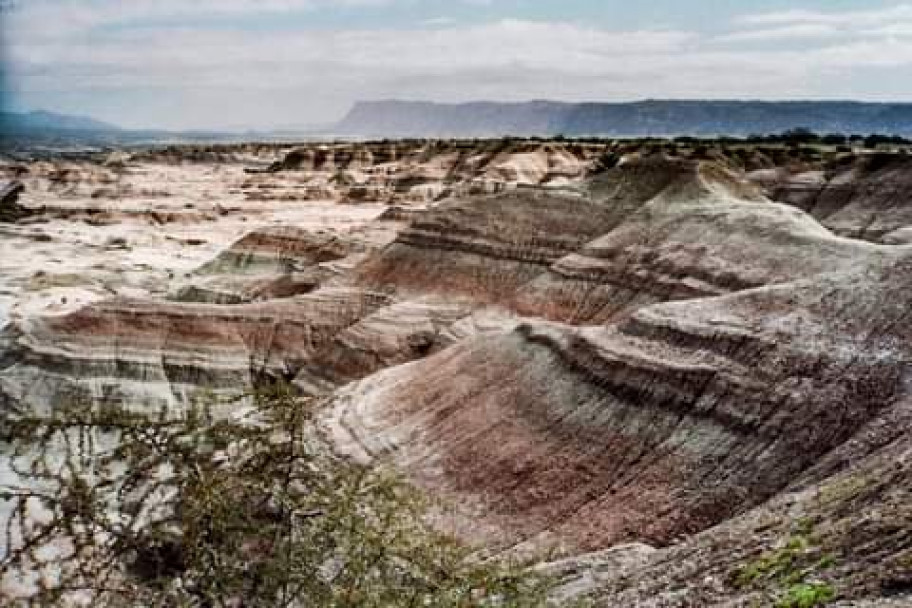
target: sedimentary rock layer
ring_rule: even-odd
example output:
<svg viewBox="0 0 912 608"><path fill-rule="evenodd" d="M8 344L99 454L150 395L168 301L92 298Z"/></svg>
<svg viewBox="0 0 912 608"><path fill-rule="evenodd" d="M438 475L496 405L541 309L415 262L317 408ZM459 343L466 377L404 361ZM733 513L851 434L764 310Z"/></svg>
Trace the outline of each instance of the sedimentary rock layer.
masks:
<svg viewBox="0 0 912 608"><path fill-rule="evenodd" d="M201 275L222 274L262 274L286 272L301 270L323 263L339 260L359 250L364 250L364 245L348 238L343 238L335 234L314 232L289 226L278 226L251 231L196 272Z"/></svg>
<svg viewBox="0 0 912 608"><path fill-rule="evenodd" d="M624 163L586 184L583 194L572 195L525 191L442 203L418 216L389 247L359 268L362 283L373 288L395 286L404 293L428 292L470 298L513 308L521 314L574 323L600 323L654 302L718 295L848 267L878 254L875 246L836 237L803 212L767 200L739 177L716 166L687 161L654 158Z"/></svg>
<svg viewBox="0 0 912 608"><path fill-rule="evenodd" d="M663 545L680 536L700 531L772 496L871 421L907 390L912 339L904 325L908 304L903 287L912 279L912 258L907 254L858 271L718 297L657 305L641 309L618 327L581 329L528 322L509 334L462 343L427 360L379 374L344 390L326 424L340 445L363 458L391 452L394 460L429 487L478 504L505 544L544 543L557 538L566 547L593 549L637 539Z"/></svg>
<svg viewBox="0 0 912 608"><path fill-rule="evenodd" d="M765 183L771 196L805 210L827 227L840 234L866 240L895 244L912 243L912 234L908 229L912 224L912 161L909 157L884 154L875 154L859 159L849 158L847 162L828 169L794 174L783 171L759 176L758 182Z"/></svg>
<svg viewBox="0 0 912 608"><path fill-rule="evenodd" d="M845 599L909 595L910 526L908 473L912 342L908 320L912 282L912 248L900 245L908 219L900 201L911 166L902 158L852 157L843 165L779 167L752 184L728 165L628 151L593 160L612 146L574 148L565 142L389 142L301 147L284 156L254 148L234 152L255 157L258 169L226 178L227 187L187 210L159 201L176 219L143 225L143 230L169 231L167 243L203 243L182 228L231 222L233 245L199 270L201 254L184 263L166 301L159 282L104 282L116 297L53 316L14 315L0 337L0 402L4 409L44 407L70 399L119 400L138 407L179 406L207 389L233 395L265 381L289 380L306 393L326 397L320 427L339 452L364 461L389 461L452 508L433 514L439 525L494 552L528 555L556 547L569 557L548 566L564 580L559 598L587 595L600 605L678 606L773 603L784 593L776 576L746 580L738 573L801 536L800 572L787 580L821 576ZM30 205L44 197L84 215L89 188L124 188L141 170L127 166L73 168L55 181L33 175ZM47 221L90 226L93 246L127 256L138 234L115 234L106 221L133 222L152 198L120 206L100 196L105 221L94 225L70 215ZM62 304L74 291L51 291L78 279L58 272L26 277L26 285ZM308 208L306 228L284 219L282 205L297 206L309 187L335 198ZM165 154L143 179L188 170ZM7 227L14 235L51 235L31 224ZM194 180L214 179L194 160ZM386 213L374 200L408 205Z"/></svg>
<svg viewBox="0 0 912 608"><path fill-rule="evenodd" d="M386 296L355 290L324 290L307 295L261 303L227 306L112 299L63 316L31 319L6 330L5 366L0 372L3 391L18 400L45 405L76 397L111 398L139 407L157 404L175 405L186 402L201 390L242 393L266 376L291 379L309 357L342 330L390 302Z"/></svg>

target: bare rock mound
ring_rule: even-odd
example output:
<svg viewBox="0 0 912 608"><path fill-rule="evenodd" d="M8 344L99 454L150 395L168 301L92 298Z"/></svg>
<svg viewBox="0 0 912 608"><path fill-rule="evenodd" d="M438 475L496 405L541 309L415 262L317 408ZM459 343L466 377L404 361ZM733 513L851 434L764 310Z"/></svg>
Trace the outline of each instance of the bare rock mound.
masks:
<svg viewBox="0 0 912 608"><path fill-rule="evenodd" d="M529 322L513 332L460 344L425 360L377 374L340 392L324 426L342 450L362 458L389 457L428 487L470 506L487 541L508 547L556 544L564 548L593 550L634 540L665 546L679 537L704 530L770 498L849 442L865 425L873 425L897 401L908 397L912 336L906 327L912 259L907 253L856 271L718 297L657 305L642 309L620 326L582 329Z"/></svg>
<svg viewBox="0 0 912 608"><path fill-rule="evenodd" d="M720 295L843 269L884 254L882 249L864 242L836 237L805 213L788 206L759 198L747 186L711 165L695 165L692 176L667 185L657 194L625 216L623 222L606 234L586 244L578 251L556 261L543 273L518 291L515 305L520 313L575 323L605 323L651 303Z"/></svg>
<svg viewBox="0 0 912 608"><path fill-rule="evenodd" d="M223 274L262 274L270 272L289 272L309 267L320 263L339 260L358 250L359 246L355 241L327 233L316 233L291 226L278 226L256 230L246 235L197 271L200 275Z"/></svg>
<svg viewBox="0 0 912 608"><path fill-rule="evenodd" d="M419 215L387 248L358 268L360 282L373 289L394 287L404 294L429 293L505 306L522 314L577 324L605 322L650 303L723 294L831 271L877 255L878 248L866 243L836 238L811 217L788 206L769 201L737 175L710 163L652 157L623 163L588 182L582 195L559 194L542 190L525 190L443 203Z"/></svg>
<svg viewBox="0 0 912 608"><path fill-rule="evenodd" d="M890 242L887 235L912 226L912 158L905 155L879 153L857 158L829 169L791 175L782 170L772 179L762 179L772 197L805 210L834 232L855 238L879 242Z"/></svg>
<svg viewBox="0 0 912 608"><path fill-rule="evenodd" d="M416 219L383 252L360 269L363 283L370 285L392 285L406 292L431 292L475 298L480 302L499 302L508 299L521 286L544 272L556 261L580 249L588 242L618 226L626 217L683 175L694 172L694 164L664 160L621 167L591 186L592 195L551 192L543 189L524 189L491 196L457 199L439 204ZM638 177L645 173L652 181L648 184Z"/></svg>
<svg viewBox="0 0 912 608"><path fill-rule="evenodd" d="M368 246L359 240L325 232L314 232L287 226L279 226L258 229L250 232L192 274L190 278L172 291L171 300L183 302L200 302L214 304L233 304L289 297L309 293L330 280L346 272L363 259Z"/></svg>

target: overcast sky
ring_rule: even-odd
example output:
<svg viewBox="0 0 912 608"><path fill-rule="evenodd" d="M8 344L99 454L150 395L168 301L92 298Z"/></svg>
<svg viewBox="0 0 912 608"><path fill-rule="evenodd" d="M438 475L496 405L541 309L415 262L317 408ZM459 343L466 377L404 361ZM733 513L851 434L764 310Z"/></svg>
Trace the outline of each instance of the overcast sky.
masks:
<svg viewBox="0 0 912 608"><path fill-rule="evenodd" d="M267 128L310 125L338 120L356 100L398 98L442 101L551 99L560 100L630 100L648 98L703 98L912 100L912 2L877 0L185 0L0 0L4 106L17 110L43 109L91 116L127 127L198 128Z"/></svg>

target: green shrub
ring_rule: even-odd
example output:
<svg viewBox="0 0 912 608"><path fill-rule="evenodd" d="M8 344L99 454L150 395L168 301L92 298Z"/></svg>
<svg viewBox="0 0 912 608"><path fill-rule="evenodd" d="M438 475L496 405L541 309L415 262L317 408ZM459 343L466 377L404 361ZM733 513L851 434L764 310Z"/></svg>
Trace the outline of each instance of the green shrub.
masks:
<svg viewBox="0 0 912 608"><path fill-rule="evenodd" d="M31 590L29 600L39 605L55 605L70 597L88 598L93 606L359 606L542 606L547 582L511 565L476 560L468 549L424 526L425 501L408 485L387 472L357 466L334 458L315 437L312 404L281 389L275 394L257 396L255 409L243 419L217 419L208 405L193 406L184 414L141 415L118 407L71 406L51 415L17 419L7 435L22 484L4 495L13 512L7 530L8 556L0 565L0 574L22 580L38 572L46 577ZM6 606L16 598L0 598Z"/></svg>
<svg viewBox="0 0 912 608"><path fill-rule="evenodd" d="M823 583L800 583L787 589L783 596L776 604L776 608L814 608L825 605L835 597L835 593L833 589L830 585Z"/></svg>
<svg viewBox="0 0 912 608"><path fill-rule="evenodd" d="M736 573L735 583L739 587L745 587L764 581L774 581L791 582L796 576L800 576L799 564L810 543L805 535L796 535L789 538L785 545L780 549L766 553L742 567Z"/></svg>
<svg viewBox="0 0 912 608"><path fill-rule="evenodd" d="M794 524L793 532L780 547L769 551L735 569L732 573L732 582L736 588L764 590L772 602L775 597L775 607L780 608L812 608L823 605L835 597L835 590L826 583L814 582L807 582L808 577L833 567L837 562L832 555L822 552L817 545L817 540L813 532L813 523L808 520L799 520Z"/></svg>

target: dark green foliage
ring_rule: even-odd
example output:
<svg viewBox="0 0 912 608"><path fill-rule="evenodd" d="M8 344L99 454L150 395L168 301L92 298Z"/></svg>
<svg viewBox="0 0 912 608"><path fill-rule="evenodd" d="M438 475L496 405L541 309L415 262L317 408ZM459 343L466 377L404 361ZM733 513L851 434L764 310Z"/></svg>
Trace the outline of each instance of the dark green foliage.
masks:
<svg viewBox="0 0 912 608"><path fill-rule="evenodd" d="M823 583L801 583L793 586L788 589L785 594L776 604L776 608L814 608L824 605L834 598L835 594L833 589L830 585Z"/></svg>
<svg viewBox="0 0 912 608"><path fill-rule="evenodd" d="M912 142L907 139L897 135L887 136L889 135L873 134L864 139L864 147L871 149L875 149L882 145L906 145Z"/></svg>
<svg viewBox="0 0 912 608"><path fill-rule="evenodd" d="M776 608L813 608L824 605L835 597L835 591L828 583L816 581L807 581L809 577L820 573L833 567L836 561L831 555L822 553L818 547L811 524L805 520L797 523L797 530L778 548L767 552L736 569L733 573L734 586L741 589L765 589L775 601Z"/></svg>
<svg viewBox="0 0 912 608"><path fill-rule="evenodd" d="M7 530L7 545L16 547L1 564L3 576L23 576L33 571L58 572L36 588L30 600L37 605L53 604L78 591L98 606L535 606L543 604L544 581L502 564L480 562L457 543L429 530L422 521L426 504L413 489L388 473L339 461L326 453L315 436L311 404L280 389L275 395L257 395L255 408L243 419L214 418L206 405L193 406L183 415L146 416L115 407L74 406L54 415L20 419L9 433L24 486L5 495L15 511Z"/></svg>
<svg viewBox="0 0 912 608"><path fill-rule="evenodd" d="M808 128L795 128L782 133L781 138L787 145L796 145L812 143L819 141L819 136Z"/></svg>
<svg viewBox="0 0 912 608"><path fill-rule="evenodd" d="M848 141L848 137L843 134L832 133L824 136L820 140L822 144L833 146L844 146Z"/></svg>

